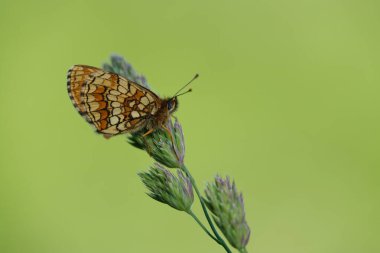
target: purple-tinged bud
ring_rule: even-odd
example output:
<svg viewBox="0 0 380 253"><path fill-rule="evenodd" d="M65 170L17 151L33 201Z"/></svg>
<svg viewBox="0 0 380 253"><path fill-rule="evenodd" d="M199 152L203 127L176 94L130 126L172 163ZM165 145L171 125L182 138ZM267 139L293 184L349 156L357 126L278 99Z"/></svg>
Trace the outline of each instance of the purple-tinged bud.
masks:
<svg viewBox="0 0 380 253"><path fill-rule="evenodd" d="M166 125L166 129L162 128L155 129L152 133L144 137L143 135L146 130L135 133L128 137L131 144L136 147L144 150L148 152L150 156L154 158L158 162L170 168L181 168L183 165L185 153L185 146L184 137L181 126L178 120L176 118L174 125L171 118L168 118Z"/></svg>
<svg viewBox="0 0 380 253"><path fill-rule="evenodd" d="M246 221L245 214L243 197L241 193L238 193L234 182L231 182L228 176L224 179L217 175L214 182L207 184L205 191L206 196L205 203L212 213L215 222L232 246L240 251L245 249L250 237L250 229Z"/></svg>
<svg viewBox="0 0 380 253"><path fill-rule="evenodd" d="M158 201L167 204L176 209L181 211L190 212L194 199L193 190L192 185L190 180L181 170L177 170L177 176L161 165L157 163L155 163L148 172L143 172L139 173L140 178L149 191L148 194L149 196Z"/></svg>

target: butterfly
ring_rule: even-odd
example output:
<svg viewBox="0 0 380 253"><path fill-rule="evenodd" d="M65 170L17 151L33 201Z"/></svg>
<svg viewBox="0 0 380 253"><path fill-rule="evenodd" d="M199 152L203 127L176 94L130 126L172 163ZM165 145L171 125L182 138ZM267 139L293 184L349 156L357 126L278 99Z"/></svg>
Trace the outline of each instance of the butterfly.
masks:
<svg viewBox="0 0 380 253"><path fill-rule="evenodd" d="M74 106L83 118L92 125L93 125L98 133L102 134L107 138L120 134L127 133L134 133L146 128L145 137L160 127L167 129L165 126L172 113L176 111L178 107L178 102L177 97L191 91L191 89L181 94L177 94L199 76L197 75L177 92L174 96L167 98L161 98L149 89L139 84L114 73L108 72L98 68L84 65L75 65L67 72L67 87L69 96Z"/></svg>

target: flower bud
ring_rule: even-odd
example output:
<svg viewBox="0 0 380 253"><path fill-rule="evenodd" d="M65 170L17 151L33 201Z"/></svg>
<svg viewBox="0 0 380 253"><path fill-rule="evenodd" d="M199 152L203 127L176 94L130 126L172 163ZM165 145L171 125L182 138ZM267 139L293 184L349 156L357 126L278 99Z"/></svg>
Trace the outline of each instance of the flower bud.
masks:
<svg viewBox="0 0 380 253"><path fill-rule="evenodd" d="M140 178L149 191L148 195L152 198L160 202L167 204L172 207L178 210L188 212L190 211L194 198L192 185L190 179L186 176L185 176L181 170L177 170L177 177L168 170L161 165L156 163L152 166L151 166L148 172L143 172L139 173Z"/></svg>
<svg viewBox="0 0 380 253"><path fill-rule="evenodd" d="M130 143L134 146L138 148L142 149L146 151L158 162L170 168L181 168L183 165L185 153L185 147L184 138L181 125L176 118L175 121L174 126L170 117L166 124L167 130L162 128L155 129L152 133L144 137L143 135L146 130L141 131L131 134L128 138Z"/></svg>
<svg viewBox="0 0 380 253"><path fill-rule="evenodd" d="M239 250L243 250L249 241L250 233L250 229L246 221L245 216L244 204L242 194L238 193L234 182L231 183L228 176L225 180L219 176L215 176L215 182L207 184L205 191L206 197L204 200L207 206L212 213L214 221L232 246Z"/></svg>

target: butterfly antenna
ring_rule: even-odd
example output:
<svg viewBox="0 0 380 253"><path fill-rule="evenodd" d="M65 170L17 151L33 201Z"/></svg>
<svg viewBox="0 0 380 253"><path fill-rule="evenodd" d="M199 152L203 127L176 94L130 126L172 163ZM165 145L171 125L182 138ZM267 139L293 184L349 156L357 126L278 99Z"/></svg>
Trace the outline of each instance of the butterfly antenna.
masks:
<svg viewBox="0 0 380 253"><path fill-rule="evenodd" d="M192 92L192 91L191 87L190 89L186 91L175 96L176 97L177 97L181 96L190 92Z"/></svg>
<svg viewBox="0 0 380 253"><path fill-rule="evenodd" d="M188 91L187 91L183 93L179 94L180 92L190 84L196 79L200 76L197 74L190 80L190 81L175 93L173 97L179 96L192 91L190 88Z"/></svg>

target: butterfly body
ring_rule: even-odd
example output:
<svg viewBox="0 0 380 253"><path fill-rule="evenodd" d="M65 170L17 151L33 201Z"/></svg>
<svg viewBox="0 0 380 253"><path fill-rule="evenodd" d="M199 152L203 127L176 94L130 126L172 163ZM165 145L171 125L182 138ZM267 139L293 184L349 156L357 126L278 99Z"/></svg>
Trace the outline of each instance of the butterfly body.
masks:
<svg viewBox="0 0 380 253"><path fill-rule="evenodd" d="M164 125L171 115L177 108L177 97L162 99L150 90L136 83L114 73L107 72L95 67L83 65L75 65L68 71L67 82L68 94L74 106L78 111L90 124L94 126L97 132L102 134L106 137L110 137L116 135L124 133L132 133L145 129L150 132Z"/></svg>

